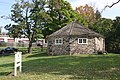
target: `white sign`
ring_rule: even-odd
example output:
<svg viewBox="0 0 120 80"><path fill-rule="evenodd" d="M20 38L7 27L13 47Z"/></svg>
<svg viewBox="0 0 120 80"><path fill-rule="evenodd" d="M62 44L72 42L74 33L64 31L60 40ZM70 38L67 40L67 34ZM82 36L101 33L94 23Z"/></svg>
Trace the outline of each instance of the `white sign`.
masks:
<svg viewBox="0 0 120 80"><path fill-rule="evenodd" d="M14 76L17 76L17 69L19 66L19 70L21 73L22 69L22 62L21 64L22 56L22 52L15 52L15 58L14 71Z"/></svg>

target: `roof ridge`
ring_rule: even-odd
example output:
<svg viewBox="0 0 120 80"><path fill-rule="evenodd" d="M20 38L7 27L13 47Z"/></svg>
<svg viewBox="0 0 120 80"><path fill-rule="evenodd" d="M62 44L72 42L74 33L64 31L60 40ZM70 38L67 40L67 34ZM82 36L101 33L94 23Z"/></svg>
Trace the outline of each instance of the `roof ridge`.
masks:
<svg viewBox="0 0 120 80"><path fill-rule="evenodd" d="M70 26L70 30L69 34L70 36L73 30L73 26L72 28L73 24L73 21Z"/></svg>

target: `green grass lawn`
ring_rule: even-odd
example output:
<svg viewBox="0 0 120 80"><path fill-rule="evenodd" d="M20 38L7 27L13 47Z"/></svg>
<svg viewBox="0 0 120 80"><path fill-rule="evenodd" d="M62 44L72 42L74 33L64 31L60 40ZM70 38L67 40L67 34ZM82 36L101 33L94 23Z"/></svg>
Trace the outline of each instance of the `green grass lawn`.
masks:
<svg viewBox="0 0 120 80"><path fill-rule="evenodd" d="M47 54L45 53L41 53L40 51L33 54L24 54L22 57L23 62L22 65L23 65L22 68L23 69L22 73L19 73L17 77L12 76L13 74L13 69L14 55L6 56L1 56L0 59L0 80L120 80L120 55L118 54L97 55L80 55L74 56L76 55L68 56L70 55L54 56L47 56Z"/></svg>

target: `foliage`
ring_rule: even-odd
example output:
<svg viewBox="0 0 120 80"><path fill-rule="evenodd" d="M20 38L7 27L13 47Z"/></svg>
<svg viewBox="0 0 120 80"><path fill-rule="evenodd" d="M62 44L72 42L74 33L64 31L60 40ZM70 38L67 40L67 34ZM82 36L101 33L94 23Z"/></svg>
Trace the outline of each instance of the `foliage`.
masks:
<svg viewBox="0 0 120 80"><path fill-rule="evenodd" d="M66 25L68 23L76 20L80 22L81 21L82 21L81 17L73 10L71 6L67 1L61 0L32 0L28 1L24 0L19 0L19 1L15 3L12 7L10 19L14 22L16 23L14 24L6 25L5 28L9 31L8 34L13 37L16 38L16 37L20 37L21 35L25 35L29 40L29 44L28 53L31 53L32 48L32 43L38 39L39 38L46 38L46 36L52 33Z"/></svg>
<svg viewBox="0 0 120 80"><path fill-rule="evenodd" d="M16 23L16 25L12 25L4 27L9 31L9 33L10 35L15 38L15 37L19 37L22 33L23 34L29 39L29 44L28 53L31 53L32 49L31 46L32 48L32 43L38 38L41 33L42 35L42 30L41 32L44 23L46 23L44 22L50 20L50 19L49 15L45 13L45 8L46 2L45 0L41 0L37 1L38 0L27 1L21 0L17 2L12 6L11 15L10 19ZM17 34L15 33L19 33L19 35ZM14 35L15 34L17 35Z"/></svg>
<svg viewBox="0 0 120 80"><path fill-rule="evenodd" d="M120 53L120 33L119 35L120 27L120 17L116 17L116 18L117 19L113 20L112 31L109 33L108 38L108 43L107 41L108 46L107 46L109 51L111 52Z"/></svg>
<svg viewBox="0 0 120 80"><path fill-rule="evenodd" d="M92 7L87 4L84 6L80 6L76 8L76 10L82 17L84 21L85 21L84 26L88 27L95 23L96 19L97 18L97 19L102 16L99 15L101 15L97 9L96 13L93 7ZM98 17L96 17L96 16L97 16Z"/></svg>
<svg viewBox="0 0 120 80"><path fill-rule="evenodd" d="M52 19L53 20L49 23L44 26L46 26L43 30L43 34L46 38L47 35L49 35L54 32L61 28L70 22L73 21L78 20L76 21L81 21L82 20L80 16L81 15L78 15L76 11L73 10L71 6L67 1L61 0L48 0L48 5L47 12L50 16Z"/></svg>
<svg viewBox="0 0 120 80"><path fill-rule="evenodd" d="M45 53L40 53L38 50L38 54L24 54L22 57L22 73L18 73L18 76L16 77L12 76L13 72L13 68L14 56L15 55L7 56L0 57L1 58L0 63L0 79L3 80L9 80L7 79L16 80L20 80L18 79L25 80L72 80L85 80L83 79L94 80L92 79L97 80L101 79L104 80L115 80L120 79L120 59L120 55L115 54L101 55L87 55L69 56L52 56L42 55Z"/></svg>
<svg viewBox="0 0 120 80"><path fill-rule="evenodd" d="M10 25L6 25L5 28L5 29L9 31L7 34L11 37L15 38L13 39L20 37L21 37L22 33L21 30L22 30L20 25L16 25L12 24L14 25L8 24Z"/></svg>
<svg viewBox="0 0 120 80"><path fill-rule="evenodd" d="M113 23L112 25L113 21L111 19L101 18L97 20L94 24L92 28L92 30L96 31L96 32L101 34L102 35L107 38L107 36L108 36L110 31L112 31L112 27Z"/></svg>

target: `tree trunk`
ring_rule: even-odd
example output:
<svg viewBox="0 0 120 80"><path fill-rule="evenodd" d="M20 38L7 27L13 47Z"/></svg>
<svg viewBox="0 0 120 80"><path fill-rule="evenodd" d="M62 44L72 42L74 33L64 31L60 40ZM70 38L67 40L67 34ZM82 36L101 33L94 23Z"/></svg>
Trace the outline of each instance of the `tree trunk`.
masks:
<svg viewBox="0 0 120 80"><path fill-rule="evenodd" d="M32 53L32 41L29 42L28 53Z"/></svg>
<svg viewBox="0 0 120 80"><path fill-rule="evenodd" d="M33 32L31 39L29 37L29 44L28 53L32 53L32 45L34 38L35 32Z"/></svg>

